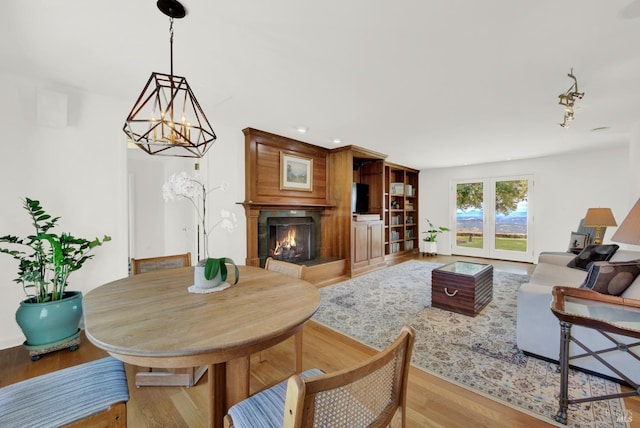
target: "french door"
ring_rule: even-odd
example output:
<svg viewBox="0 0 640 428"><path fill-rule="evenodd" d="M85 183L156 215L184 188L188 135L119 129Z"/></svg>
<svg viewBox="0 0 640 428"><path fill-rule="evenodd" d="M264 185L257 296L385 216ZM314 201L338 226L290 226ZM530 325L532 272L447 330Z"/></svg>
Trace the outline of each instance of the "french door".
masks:
<svg viewBox="0 0 640 428"><path fill-rule="evenodd" d="M453 231L455 235L452 245L452 254L518 261L533 262L533 254L531 241L533 221L530 213L533 184L533 176L520 176L453 181L451 188L453 202L451 207Z"/></svg>

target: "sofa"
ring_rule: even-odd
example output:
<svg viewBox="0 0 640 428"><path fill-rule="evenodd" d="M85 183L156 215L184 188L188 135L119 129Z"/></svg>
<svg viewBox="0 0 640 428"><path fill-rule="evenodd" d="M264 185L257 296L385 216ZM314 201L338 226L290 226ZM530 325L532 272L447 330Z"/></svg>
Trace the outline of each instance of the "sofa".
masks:
<svg viewBox="0 0 640 428"><path fill-rule="evenodd" d="M528 355L555 362L559 360L560 339L560 328L559 321L550 309L552 298L552 288L557 285L579 287L587 281L587 285L594 282L588 280L588 273L593 280L594 265L601 266L606 265L611 266L618 262L638 260L640 267L640 252L617 248L608 261L601 261L587 265L585 270L568 267L568 263L574 263L581 256L569 253L541 253L536 266L528 282L521 285L517 294L517 347ZM617 368L623 367L622 372L636 383L640 383L640 362L627 353L613 352L604 355L604 359ZM601 349L611 347L613 343L596 331L579 326L572 326L572 335L591 349ZM613 379L622 378L591 356L570 360L571 366ZM631 283L620 296L627 298L640 299L640 274ZM575 355L584 351L572 341L570 347L570 354ZM616 336L626 343L633 343L634 339L621 336ZM640 347L634 350L640 355Z"/></svg>

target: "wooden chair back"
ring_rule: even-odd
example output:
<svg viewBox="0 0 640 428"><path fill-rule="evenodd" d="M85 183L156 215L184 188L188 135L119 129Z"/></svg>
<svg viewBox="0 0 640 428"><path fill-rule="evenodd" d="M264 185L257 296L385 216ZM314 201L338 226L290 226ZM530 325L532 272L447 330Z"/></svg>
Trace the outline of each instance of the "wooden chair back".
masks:
<svg viewBox="0 0 640 428"><path fill-rule="evenodd" d="M167 371L154 371L153 367L145 371L140 371L136 373L135 382L137 387L144 386L185 386L189 387L195 385L202 376L208 367L206 366L188 368L170 369ZM131 275L135 275L153 271L186 267L191 266L191 252L174 255L137 259L131 258Z"/></svg>
<svg viewBox="0 0 640 428"><path fill-rule="evenodd" d="M340 426L387 427L399 410L401 414L401 427L405 426L407 380L415 336L415 330L409 326L404 326L398 338L386 349L356 367L329 374L307 378L294 375L288 380L284 416L284 427L303 428L317 426Z"/></svg>
<svg viewBox="0 0 640 428"><path fill-rule="evenodd" d="M267 270L276 272L292 277L299 279L304 279L305 271L306 266L278 260L277 260L270 257L266 259L265 268Z"/></svg>
<svg viewBox="0 0 640 428"><path fill-rule="evenodd" d="M147 258L137 259L131 258L131 275L134 275L157 270L178 268L191 266L191 254L189 251L188 253L175 255Z"/></svg>

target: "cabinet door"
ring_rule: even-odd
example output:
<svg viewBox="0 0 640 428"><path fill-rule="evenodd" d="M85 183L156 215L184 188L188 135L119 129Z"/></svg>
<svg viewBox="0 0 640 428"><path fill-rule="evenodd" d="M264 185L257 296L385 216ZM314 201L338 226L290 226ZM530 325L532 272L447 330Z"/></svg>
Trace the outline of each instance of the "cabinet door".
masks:
<svg viewBox="0 0 640 428"><path fill-rule="evenodd" d="M367 222L353 222L354 239L353 260L354 265L358 263L368 261L369 257L369 230Z"/></svg>
<svg viewBox="0 0 640 428"><path fill-rule="evenodd" d="M384 256L384 226L382 221L377 222L372 222L369 224L370 238L370 253L369 255L370 259L378 258Z"/></svg>

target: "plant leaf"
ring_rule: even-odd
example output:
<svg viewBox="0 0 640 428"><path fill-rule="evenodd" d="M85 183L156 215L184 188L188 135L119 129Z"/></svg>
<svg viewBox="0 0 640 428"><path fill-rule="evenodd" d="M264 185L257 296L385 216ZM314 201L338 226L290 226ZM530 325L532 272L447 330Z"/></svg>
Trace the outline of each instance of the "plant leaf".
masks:
<svg viewBox="0 0 640 428"><path fill-rule="evenodd" d="M221 279L222 281L226 281L227 277L227 269L224 258L221 258L220 261L220 265Z"/></svg>
<svg viewBox="0 0 640 428"><path fill-rule="evenodd" d="M239 272L238 268L233 260L229 258L224 258L224 261L233 265L234 269L235 279L233 285L237 284L237 283L239 279Z"/></svg>
<svg viewBox="0 0 640 428"><path fill-rule="evenodd" d="M208 258L205 264L204 275L207 280L210 280L214 278L217 274L220 267L220 259Z"/></svg>

